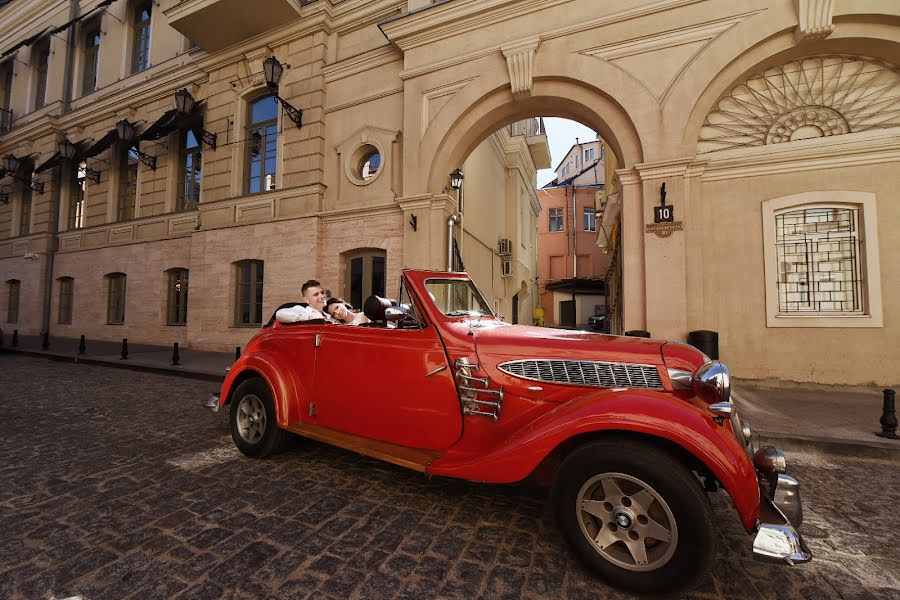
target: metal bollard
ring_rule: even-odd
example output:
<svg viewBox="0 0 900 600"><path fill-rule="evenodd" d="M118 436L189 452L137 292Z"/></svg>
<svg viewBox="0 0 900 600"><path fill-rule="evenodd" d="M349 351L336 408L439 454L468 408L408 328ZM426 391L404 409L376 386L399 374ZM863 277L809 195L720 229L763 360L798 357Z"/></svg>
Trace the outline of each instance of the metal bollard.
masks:
<svg viewBox="0 0 900 600"><path fill-rule="evenodd" d="M235 349L235 360L237 360L240 358L241 354L241 347L239 346L238 345Z"/></svg>
<svg viewBox="0 0 900 600"><path fill-rule="evenodd" d="M883 403L883 413L879 421L883 431L876 433L877 436L890 439L900 439L897 433L898 421L895 410L895 390L891 389L883 389L884 396Z"/></svg>
<svg viewBox="0 0 900 600"><path fill-rule="evenodd" d="M45 351L48 350L50 345L49 340L49 333L50 332L46 331L42 333L42 344L41 349Z"/></svg>
<svg viewBox="0 0 900 600"><path fill-rule="evenodd" d="M175 342L174 345L172 359L172 366L180 366L179 346L178 342Z"/></svg>
<svg viewBox="0 0 900 600"><path fill-rule="evenodd" d="M128 357L128 349L127 338L123 338L122 343L121 357L119 358L122 360L126 360Z"/></svg>
<svg viewBox="0 0 900 600"><path fill-rule="evenodd" d="M18 335L18 330L14 329L12 338L12 342L11 345L16 348L19 344Z"/></svg>
<svg viewBox="0 0 900 600"><path fill-rule="evenodd" d="M78 349L78 354L82 355L85 354L86 350L86 342L85 335L81 335L79 344Z"/></svg>

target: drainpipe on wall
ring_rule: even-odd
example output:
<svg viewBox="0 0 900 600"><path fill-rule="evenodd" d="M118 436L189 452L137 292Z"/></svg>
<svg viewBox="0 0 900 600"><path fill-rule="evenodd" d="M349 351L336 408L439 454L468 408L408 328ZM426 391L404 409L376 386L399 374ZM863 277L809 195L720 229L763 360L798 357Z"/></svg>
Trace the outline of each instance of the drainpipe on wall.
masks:
<svg viewBox="0 0 900 600"><path fill-rule="evenodd" d="M52 291L52 284L54 280L54 260L58 245L59 212L62 182L68 175L69 164L64 164L53 169L59 175L51 193L50 208L50 239L47 251L47 263L45 269L42 320L41 333L49 334L51 313ZM74 54L72 50L75 43L75 25L68 27L65 52L65 63L61 113L66 114L69 110L74 64ZM70 0L69 15L70 22L77 17L78 9L78 0Z"/></svg>
<svg viewBox="0 0 900 600"><path fill-rule="evenodd" d="M447 272L453 272L453 237L454 227L460 220L458 214L452 214L447 221L448 228L447 267Z"/></svg>
<svg viewBox="0 0 900 600"><path fill-rule="evenodd" d="M576 290L577 268L577 189L573 183L572 190L573 194L572 211L572 224L573 246L573 267L572 290L573 314L573 327L577 328L577 307Z"/></svg>

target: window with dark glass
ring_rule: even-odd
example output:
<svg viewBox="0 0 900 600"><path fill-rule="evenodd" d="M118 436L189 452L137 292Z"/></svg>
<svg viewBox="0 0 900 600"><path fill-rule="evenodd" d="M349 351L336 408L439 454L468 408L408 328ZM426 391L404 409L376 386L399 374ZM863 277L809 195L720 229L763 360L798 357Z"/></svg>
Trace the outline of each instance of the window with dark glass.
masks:
<svg viewBox="0 0 900 600"><path fill-rule="evenodd" d="M18 320L19 307L20 281L13 279L7 281L7 316L6 321L9 323L16 323Z"/></svg>
<svg viewBox="0 0 900 600"><path fill-rule="evenodd" d="M108 299L107 324L123 324L125 317L126 281L126 275L122 273L113 273L106 276L107 282Z"/></svg>
<svg viewBox="0 0 900 600"><path fill-rule="evenodd" d="M24 236L30 234L32 204L32 189L29 183L19 182L20 192L19 235ZM31 181L31 173L29 170L26 180Z"/></svg>
<svg viewBox="0 0 900 600"><path fill-rule="evenodd" d="M188 288L188 280L189 270L182 268L176 268L168 271L167 283L168 291L167 325L185 325L187 318Z"/></svg>
<svg viewBox="0 0 900 600"><path fill-rule="evenodd" d="M126 151L120 159L120 181L119 185L120 189L117 205L117 221L124 221L134 218L134 212L138 187L139 157L134 147L128 147Z"/></svg>
<svg viewBox="0 0 900 600"><path fill-rule="evenodd" d="M67 221L67 229L74 229L83 227L84 223L84 210L86 191L86 163L83 161L78 164L77 168L73 169L73 179L70 185Z"/></svg>
<svg viewBox="0 0 900 600"><path fill-rule="evenodd" d="M277 139L277 124L278 106L274 96L266 96L253 101L250 105L248 126L246 132L246 137L248 145L247 154L247 171L248 193L252 194L275 190Z"/></svg>
<svg viewBox="0 0 900 600"><path fill-rule="evenodd" d="M361 308L365 299L372 295L385 296L386 290L386 252L379 250L360 250L346 254L346 272L345 289L347 293L347 300L356 308Z"/></svg>
<svg viewBox="0 0 900 600"><path fill-rule="evenodd" d="M101 33L99 23L95 21L84 26L84 32L82 41L83 47L82 96L95 91L97 83L97 79L99 68L99 50L101 37Z"/></svg>
<svg viewBox="0 0 900 600"><path fill-rule="evenodd" d="M245 260L237 263L236 326L262 326L262 321L264 275L264 262L260 260Z"/></svg>
<svg viewBox="0 0 900 600"><path fill-rule="evenodd" d="M200 200L202 151L199 137L192 128L182 131L181 158L181 168L182 178L181 193L175 210L190 210L196 208Z"/></svg>
<svg viewBox="0 0 900 600"><path fill-rule="evenodd" d="M133 36L132 59L132 73L136 73L144 70L149 67L151 27L152 2L142 2L135 5L133 16Z"/></svg>
<svg viewBox="0 0 900 600"><path fill-rule="evenodd" d="M583 214L583 225L585 231L596 231L596 216L595 212L593 208L585 208Z"/></svg>
<svg viewBox="0 0 900 600"><path fill-rule="evenodd" d="M49 43L49 39L33 46L32 53L32 64L35 71L35 110L42 108L45 104L46 100L47 82L50 52Z"/></svg>
<svg viewBox="0 0 900 600"><path fill-rule="evenodd" d="M58 324L72 324L72 310L74 294L74 279L71 277L62 277L58 279L59 285L59 297L58 320Z"/></svg>
<svg viewBox="0 0 900 600"><path fill-rule="evenodd" d="M11 130L12 120L12 112L10 111L11 93L13 74L13 61L10 59L0 66L0 134Z"/></svg>
<svg viewBox="0 0 900 600"><path fill-rule="evenodd" d="M549 208L549 231L563 231L563 213L562 208Z"/></svg>

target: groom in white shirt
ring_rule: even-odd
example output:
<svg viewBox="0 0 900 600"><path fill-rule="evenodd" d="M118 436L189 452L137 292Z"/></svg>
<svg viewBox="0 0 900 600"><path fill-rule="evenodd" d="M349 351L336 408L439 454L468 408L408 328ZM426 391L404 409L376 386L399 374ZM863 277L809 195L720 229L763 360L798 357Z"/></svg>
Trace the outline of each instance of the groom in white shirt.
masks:
<svg viewBox="0 0 900 600"><path fill-rule="evenodd" d="M287 308L282 308L276 312L275 317L279 322L286 323L291 323L316 319L322 319L328 322L333 322L332 318L324 311L325 304L327 299L325 292L319 281L315 280L308 280L301 286L301 292L304 302Z"/></svg>

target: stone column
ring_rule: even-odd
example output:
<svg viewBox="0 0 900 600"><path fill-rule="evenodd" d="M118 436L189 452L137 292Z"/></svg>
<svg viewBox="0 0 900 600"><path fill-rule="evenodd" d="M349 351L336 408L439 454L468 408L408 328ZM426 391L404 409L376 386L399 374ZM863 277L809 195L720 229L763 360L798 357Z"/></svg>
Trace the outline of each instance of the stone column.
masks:
<svg viewBox="0 0 900 600"><path fill-rule="evenodd" d="M644 216L643 197L640 175L635 169L622 169L616 171L621 184L622 203L621 230L622 238L620 252L622 252L622 309L623 331L646 329L646 308L645 267L643 229Z"/></svg>

